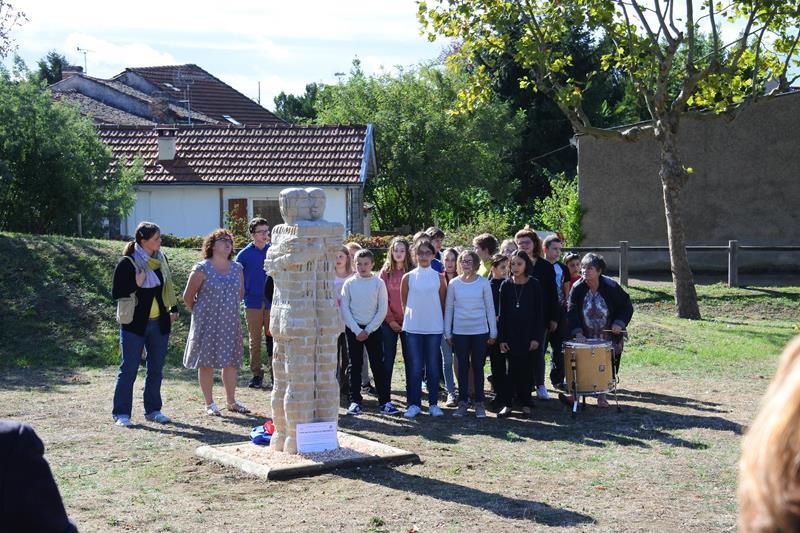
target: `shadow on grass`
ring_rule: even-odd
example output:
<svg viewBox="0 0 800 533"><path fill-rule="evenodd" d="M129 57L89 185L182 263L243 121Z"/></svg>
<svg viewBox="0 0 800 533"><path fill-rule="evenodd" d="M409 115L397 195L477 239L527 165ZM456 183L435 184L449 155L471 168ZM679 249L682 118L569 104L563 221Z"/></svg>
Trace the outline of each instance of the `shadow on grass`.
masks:
<svg viewBox="0 0 800 533"><path fill-rule="evenodd" d="M687 407L703 412L724 413L716 404L683 397L620 390L620 399L642 403L655 404L653 408L640 405L622 405L622 412L612 409L600 409L590 404L573 420L568 409L556 400L537 402L532 419L517 418L499 419L494 418L476 419L471 417L457 418L452 417L453 410L444 409L448 415L437 420L423 414L412 420L396 417L341 417L339 426L366 438L374 438L374 433L402 437L411 433L419 435L426 440L446 445L457 444L466 436L478 434L509 442L526 440L549 441L561 441L599 448L612 444L648 448L657 443L691 449L705 449L709 446L702 442L683 439L674 435L676 431L700 428L731 432L741 436L744 427L719 416L686 414L663 409L667 407ZM365 402L369 412L376 408Z"/></svg>
<svg viewBox="0 0 800 533"><path fill-rule="evenodd" d="M247 426L247 431L233 432L223 431L207 427L179 422L174 421L168 424L155 426L156 425L138 425L131 428L130 431L137 431L141 430L170 435L196 441L203 444L210 445L215 445L239 443L249 440L250 429L259 423L255 419L249 421L245 419L238 419L235 424L243 426Z"/></svg>
<svg viewBox="0 0 800 533"><path fill-rule="evenodd" d="M371 483L399 491L428 496L442 501L480 508L501 517L512 519L521 519L548 526L574 526L582 524L590 524L596 522L591 516L565 509L556 508L541 502L510 497L444 481L407 473L385 467L365 470L342 470L335 472L339 477Z"/></svg>

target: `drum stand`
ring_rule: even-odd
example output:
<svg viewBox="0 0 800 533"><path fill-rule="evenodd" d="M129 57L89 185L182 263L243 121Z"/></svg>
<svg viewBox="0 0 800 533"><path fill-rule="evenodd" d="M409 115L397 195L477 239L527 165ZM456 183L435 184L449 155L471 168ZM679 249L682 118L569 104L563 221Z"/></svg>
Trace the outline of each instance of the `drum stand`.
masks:
<svg viewBox="0 0 800 533"><path fill-rule="evenodd" d="M576 420L579 403L580 403L579 396L582 397L583 408L585 409L586 405L586 396L590 395L595 396L609 392L612 392L614 396L614 400L617 408L617 413L621 412L621 408L618 400L617 389L618 379L614 363L612 360L612 376L613 386L609 391L586 393L579 394L577 391L577 364L575 354L571 357L572 385L571 389L573 397L573 404L571 414L572 418Z"/></svg>

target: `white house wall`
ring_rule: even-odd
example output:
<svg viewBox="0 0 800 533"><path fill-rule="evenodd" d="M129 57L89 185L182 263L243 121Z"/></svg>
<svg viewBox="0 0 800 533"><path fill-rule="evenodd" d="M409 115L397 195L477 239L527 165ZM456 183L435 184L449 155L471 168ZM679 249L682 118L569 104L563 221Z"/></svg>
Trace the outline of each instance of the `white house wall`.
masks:
<svg viewBox="0 0 800 533"><path fill-rule="evenodd" d="M219 227L220 215L220 188L215 186L145 186L137 186L137 197L135 206L130 216L122 222L120 230L123 235L132 235L137 224L145 219L160 226L163 232L181 237L205 235ZM248 202L248 217L252 217L252 200L269 199L277 200L280 191L285 186L229 186L222 188L223 210L227 210L228 200L246 198ZM345 187L322 186L327 198L324 219L334 222L341 222L346 228L347 222L347 196Z"/></svg>

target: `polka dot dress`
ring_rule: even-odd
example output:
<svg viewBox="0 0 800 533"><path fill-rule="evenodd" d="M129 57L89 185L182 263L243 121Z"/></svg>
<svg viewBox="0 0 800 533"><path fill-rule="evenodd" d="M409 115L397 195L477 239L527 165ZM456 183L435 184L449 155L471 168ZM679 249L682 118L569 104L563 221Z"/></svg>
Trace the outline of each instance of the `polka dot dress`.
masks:
<svg viewBox="0 0 800 533"><path fill-rule="evenodd" d="M223 273L217 271L208 259L196 264L191 271L203 272L205 279L198 292L191 319L191 324L184 355L184 367L193 369L201 367L218 368L241 367L243 355L243 346L240 313L240 275L243 267L238 263L232 261L229 272Z"/></svg>

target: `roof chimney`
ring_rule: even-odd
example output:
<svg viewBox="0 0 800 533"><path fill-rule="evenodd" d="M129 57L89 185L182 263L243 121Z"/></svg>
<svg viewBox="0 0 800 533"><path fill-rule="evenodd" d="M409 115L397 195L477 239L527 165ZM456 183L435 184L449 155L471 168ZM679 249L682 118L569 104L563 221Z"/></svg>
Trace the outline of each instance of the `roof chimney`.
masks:
<svg viewBox="0 0 800 533"><path fill-rule="evenodd" d="M62 80L78 75L83 75L83 67L74 65L64 65L61 70L62 74Z"/></svg>
<svg viewBox="0 0 800 533"><path fill-rule="evenodd" d="M158 137L158 161L171 161L175 159L176 151L176 146L177 128L168 126L155 127Z"/></svg>

